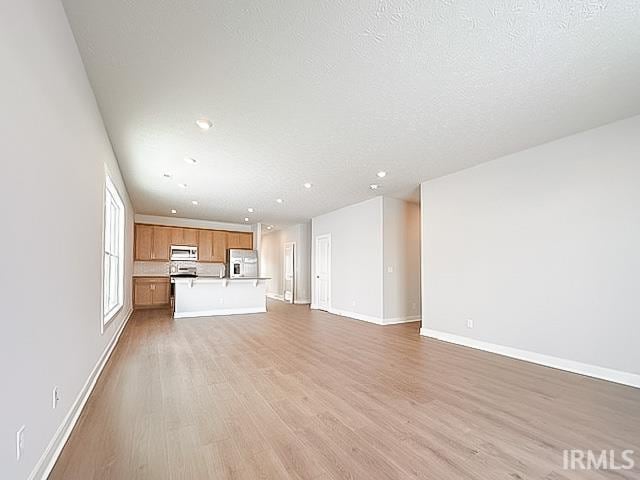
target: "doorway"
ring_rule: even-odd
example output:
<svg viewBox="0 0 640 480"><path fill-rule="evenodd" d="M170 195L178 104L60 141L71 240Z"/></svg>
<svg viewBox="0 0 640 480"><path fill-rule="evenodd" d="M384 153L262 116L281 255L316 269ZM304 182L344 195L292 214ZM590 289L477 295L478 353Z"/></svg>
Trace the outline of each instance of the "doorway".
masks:
<svg viewBox="0 0 640 480"><path fill-rule="evenodd" d="M295 242L288 242L284 244L284 266L283 270L284 290L283 298L285 302L294 303L295 297L295 285L296 281L295 276Z"/></svg>
<svg viewBox="0 0 640 480"><path fill-rule="evenodd" d="M329 310L331 305L331 234L316 236L315 241L315 303L317 308L323 310Z"/></svg>

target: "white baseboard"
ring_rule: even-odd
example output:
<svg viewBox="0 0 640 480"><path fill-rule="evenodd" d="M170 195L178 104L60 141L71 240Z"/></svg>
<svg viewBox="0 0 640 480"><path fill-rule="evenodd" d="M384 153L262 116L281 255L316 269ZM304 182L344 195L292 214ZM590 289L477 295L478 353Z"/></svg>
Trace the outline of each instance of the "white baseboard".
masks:
<svg viewBox="0 0 640 480"><path fill-rule="evenodd" d="M243 308L221 309L208 310L204 311L184 312L175 312L173 318L175 319L186 318L190 318L212 316L219 316L243 314L260 313L266 313L266 307L256 307L254 308Z"/></svg>
<svg viewBox="0 0 640 480"><path fill-rule="evenodd" d="M414 315L416 316L399 317L391 318L382 320L382 325L389 325L405 323L409 323L421 321L421 316L419 315Z"/></svg>
<svg viewBox="0 0 640 480"><path fill-rule="evenodd" d="M372 323L379 324L377 325L382 325L383 319L378 317L348 311L332 308L327 310L329 313L358 320L366 321Z"/></svg>
<svg viewBox="0 0 640 480"><path fill-rule="evenodd" d="M86 403L96 384L98 378L111 355L119 339L133 312L132 308L105 349L83 386L67 414L58 428L52 439L29 476L27 480L32 480L39 479L44 480L48 477L79 418Z"/></svg>
<svg viewBox="0 0 640 480"><path fill-rule="evenodd" d="M429 337L455 344L473 348L546 366L574 373L635 387L640 389L640 375L565 359L500 345L448 333L425 328L421 328L420 334Z"/></svg>
<svg viewBox="0 0 640 480"><path fill-rule="evenodd" d="M311 304L310 299L303 299L301 300L295 300L294 302L295 304L306 305Z"/></svg>
<svg viewBox="0 0 640 480"><path fill-rule="evenodd" d="M365 321L379 325L389 325L421 321L421 316L398 317L386 319L378 317L366 315L354 312L332 308L327 308L326 311L332 314L358 320ZM310 308L313 309L321 309L316 305L311 303Z"/></svg>
<svg viewBox="0 0 640 480"><path fill-rule="evenodd" d="M276 300L283 301L283 296L278 294L268 293L265 295L269 298Z"/></svg>

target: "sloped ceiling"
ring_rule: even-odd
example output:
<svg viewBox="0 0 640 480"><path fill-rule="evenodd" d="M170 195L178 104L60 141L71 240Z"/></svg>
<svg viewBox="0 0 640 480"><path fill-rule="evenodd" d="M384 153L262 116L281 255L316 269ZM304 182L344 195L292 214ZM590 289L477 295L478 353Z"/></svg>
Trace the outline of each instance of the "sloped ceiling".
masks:
<svg viewBox="0 0 640 480"><path fill-rule="evenodd" d="M184 0L63 0L66 10L137 213L167 215L174 207L182 217L238 222L244 218L276 224L294 223L379 194L411 195L420 181L440 176L516 151L640 113L640 1L373 1L267 0L245 1ZM379 169L389 172L376 193L368 189ZM199 117L211 118L215 127L205 132L194 125ZM195 167L182 161L185 155L197 159ZM302 183L313 182L313 188L306 190Z"/></svg>

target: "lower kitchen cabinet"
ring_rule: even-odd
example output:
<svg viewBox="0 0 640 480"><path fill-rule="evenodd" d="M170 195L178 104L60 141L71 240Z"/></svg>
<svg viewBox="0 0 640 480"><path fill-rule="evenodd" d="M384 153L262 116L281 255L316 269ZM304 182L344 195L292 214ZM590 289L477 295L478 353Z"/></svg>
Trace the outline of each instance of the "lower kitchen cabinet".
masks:
<svg viewBox="0 0 640 480"><path fill-rule="evenodd" d="M168 277L134 277L133 282L133 302L135 308L146 308L170 306L170 285Z"/></svg>

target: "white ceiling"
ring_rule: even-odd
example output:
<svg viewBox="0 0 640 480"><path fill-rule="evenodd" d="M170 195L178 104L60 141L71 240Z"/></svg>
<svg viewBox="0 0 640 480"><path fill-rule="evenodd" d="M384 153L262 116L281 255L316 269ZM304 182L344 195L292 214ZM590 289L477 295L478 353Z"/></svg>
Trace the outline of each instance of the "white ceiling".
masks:
<svg viewBox="0 0 640 480"><path fill-rule="evenodd" d="M411 194L420 181L441 176L515 151L640 113L640 1L426 1L266 0L244 1L182 0L63 0L136 211L145 214L168 215L172 207L183 217L236 222L245 218L277 224L293 223L380 194ZM380 168L389 172L377 194L368 189ZM208 116L216 126L206 133L196 128L195 119ZM196 167L185 164L184 155L198 159ZM306 180L315 184L310 191L302 186ZM163 179L162 172L173 172L173 179ZM247 207L255 207L256 214L247 215ZM186 192L176 185L187 182Z"/></svg>

